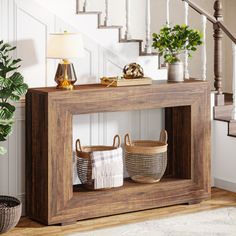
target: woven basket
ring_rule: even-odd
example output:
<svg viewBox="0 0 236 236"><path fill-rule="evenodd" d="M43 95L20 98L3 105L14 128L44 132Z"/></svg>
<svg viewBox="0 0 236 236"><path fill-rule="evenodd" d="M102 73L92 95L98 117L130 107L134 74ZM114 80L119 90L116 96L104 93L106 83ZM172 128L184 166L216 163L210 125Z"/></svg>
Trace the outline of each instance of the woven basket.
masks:
<svg viewBox="0 0 236 236"><path fill-rule="evenodd" d="M17 199L13 197L7 196L1 196L0 194L0 234L8 231L16 226L21 216L22 206L21 202Z"/></svg>
<svg viewBox="0 0 236 236"><path fill-rule="evenodd" d="M120 135L116 135L114 138L113 142L113 146L81 146L80 139L77 139L76 144L77 164L77 170L78 176L81 182L87 189L94 190L94 181L92 178L92 163L91 159L92 155L91 156L92 152L99 151L104 151L113 150L119 148L121 143Z"/></svg>
<svg viewBox="0 0 236 236"><path fill-rule="evenodd" d="M147 140L131 141L129 134L125 134L125 158L126 168L129 175L133 181L140 183L154 183L159 182L163 175L166 169L167 163L167 131L163 130L160 135L160 140L158 141Z"/></svg>

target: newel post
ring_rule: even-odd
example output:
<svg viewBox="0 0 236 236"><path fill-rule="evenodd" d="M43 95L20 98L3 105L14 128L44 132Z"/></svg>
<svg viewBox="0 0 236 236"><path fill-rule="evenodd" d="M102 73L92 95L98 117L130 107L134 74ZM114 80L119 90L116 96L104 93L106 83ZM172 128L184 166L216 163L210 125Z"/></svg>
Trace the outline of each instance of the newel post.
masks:
<svg viewBox="0 0 236 236"><path fill-rule="evenodd" d="M222 52L222 40L223 36L222 31L218 25L217 23L215 24L214 25L214 68L215 79L214 86L216 91L215 100L215 105L224 105L224 97L222 89L222 82L223 72L222 67L223 63ZM223 9L221 0L215 0L214 7L215 13L214 11L214 16L218 22L223 20L222 7Z"/></svg>

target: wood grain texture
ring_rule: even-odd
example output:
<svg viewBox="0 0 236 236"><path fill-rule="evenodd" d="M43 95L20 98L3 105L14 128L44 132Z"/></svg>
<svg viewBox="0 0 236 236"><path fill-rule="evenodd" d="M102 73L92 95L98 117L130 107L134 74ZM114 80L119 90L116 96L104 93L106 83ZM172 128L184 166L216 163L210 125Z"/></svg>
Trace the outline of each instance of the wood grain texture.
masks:
<svg viewBox="0 0 236 236"><path fill-rule="evenodd" d="M210 90L208 82L189 80L182 83L169 83L165 81L156 82L152 85L131 87L109 88L99 85L90 85L78 86L74 91L67 91L50 88L29 89L27 96L27 119L26 123L27 131L27 153L26 162L27 174L26 178L27 192L27 214L31 218L48 225L60 223L65 223L78 220L141 210L157 207L203 200L210 197ZM166 112L166 127L173 136L170 146L169 163L175 163L168 166L169 178L165 178L162 182L152 185L137 184L126 180L123 187L106 191L98 191L94 192L72 189L72 162L72 115L104 112L112 112L134 110L154 109L156 108L168 108L170 112Z"/></svg>
<svg viewBox="0 0 236 236"><path fill-rule="evenodd" d="M181 107L165 108L165 124L168 135L168 157L169 157L167 170L166 174L171 177L178 178L191 179L192 166L191 153L191 106L185 106Z"/></svg>
<svg viewBox="0 0 236 236"><path fill-rule="evenodd" d="M19 224L12 230L3 236L17 236L15 235L24 236L50 236L54 235L61 236L79 233L81 232L107 228L107 227L111 227L129 224L141 222L149 220L165 219L167 217L177 216L185 214L189 214L197 212L212 210L227 207L236 207L236 193L229 192L224 190L213 188L211 200L201 202L200 204L190 205L185 204L148 210L118 215L80 221L75 224L66 226L55 226L51 227L45 226L33 221L26 217L21 218Z"/></svg>

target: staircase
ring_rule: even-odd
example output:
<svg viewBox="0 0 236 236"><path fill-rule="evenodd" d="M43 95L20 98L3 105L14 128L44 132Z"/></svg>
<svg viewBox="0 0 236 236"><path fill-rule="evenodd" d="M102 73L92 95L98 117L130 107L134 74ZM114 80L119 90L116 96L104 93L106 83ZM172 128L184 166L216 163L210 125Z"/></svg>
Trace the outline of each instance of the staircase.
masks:
<svg viewBox="0 0 236 236"><path fill-rule="evenodd" d="M233 80L234 92L236 93L236 44L236 39L230 32L222 22L223 21L222 8L222 3L220 0L216 0L214 4L214 16L211 15L196 4L190 0L181 0L184 2L185 12L185 23L188 24L188 20L189 8L191 8L202 16L203 32L206 35L206 22L207 20L213 24L215 45L214 65L215 81L214 85L216 90L215 96L214 119L219 121L228 122L228 135L236 138L236 105L232 96L223 94L222 87L222 36L223 31L233 44L234 66L234 76ZM144 40L138 39L130 39L129 26L129 11L130 5L129 0L126 0L126 24L125 28L126 30L124 38L122 38L122 32L123 26L116 26L108 25L109 13L109 1L105 0L105 17L104 24L102 24L102 12L91 12L87 11L88 0L76 0L76 13L80 15L87 14L93 14L97 15L98 23L98 29L117 29L119 33L118 32L119 43L137 43L139 46L139 56L159 56L159 65L158 69L167 69L161 65L161 59L159 55L151 51L150 19L150 0L146 0L146 41L144 46ZM202 79L206 80L206 49L203 45L202 56L203 63L202 68ZM170 0L166 0L166 22L168 26L170 23ZM185 54L185 75L186 79L189 77L187 56ZM205 35L203 38L205 43Z"/></svg>
<svg viewBox="0 0 236 236"><path fill-rule="evenodd" d="M218 121L227 122L228 126L228 136L235 137L236 137L236 121L232 119L233 108L233 101L232 94L225 94L225 102L224 100L225 105L219 106L215 106L213 109L214 119Z"/></svg>
<svg viewBox="0 0 236 236"><path fill-rule="evenodd" d="M152 51L151 44L151 38L150 27L149 25L148 35L150 36L146 36L146 40L140 39L134 39L130 34L128 26L130 24L126 21L126 26L123 26L108 24L109 20L108 21L106 14L105 16L106 22L103 18L104 13L101 11L87 10L87 1L85 1L82 7L81 4L83 1L77 0L73 0L74 3L76 3L76 11L74 8L73 13L71 7L68 11L63 9L63 4L66 4L67 1L61 1L53 5L53 7L49 6L50 2L46 1L40 1L36 0L38 4L42 5L42 6L51 10L56 15L61 18L69 24L75 28L83 34L86 35L95 41L100 45L111 52L121 59L122 63L122 69L124 65L132 62L136 62L140 64L143 68L146 76L151 77L156 80L167 80L167 70L165 66L160 64L162 64L158 53ZM125 34L121 34L125 31Z"/></svg>

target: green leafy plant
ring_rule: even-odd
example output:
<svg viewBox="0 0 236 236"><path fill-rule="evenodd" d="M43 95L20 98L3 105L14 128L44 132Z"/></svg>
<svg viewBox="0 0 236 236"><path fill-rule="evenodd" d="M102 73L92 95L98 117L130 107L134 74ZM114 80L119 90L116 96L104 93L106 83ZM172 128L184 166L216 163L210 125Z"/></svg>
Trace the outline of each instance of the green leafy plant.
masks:
<svg viewBox="0 0 236 236"><path fill-rule="evenodd" d="M17 48L10 45L10 44L0 41L0 142L6 141L7 137L11 134L14 121L13 122L15 107L12 103L20 100L21 96L24 96L28 88L27 84L24 84L23 77L19 72L15 71L20 67L19 62L21 62L21 59L15 59L11 56L12 52ZM1 146L0 149L0 155L6 154L6 149Z"/></svg>
<svg viewBox="0 0 236 236"><path fill-rule="evenodd" d="M157 49L161 56L165 55L164 56L165 62L170 63L172 63L180 61L179 56L182 53L187 50L188 52L189 57L191 57L193 52L197 50L197 46L201 45L203 43L202 40L202 34L198 31L194 29L191 29L189 26L185 25L179 26L181 25L176 25L172 27L165 26L161 29L159 34L153 33L153 44L152 46L156 49Z"/></svg>

